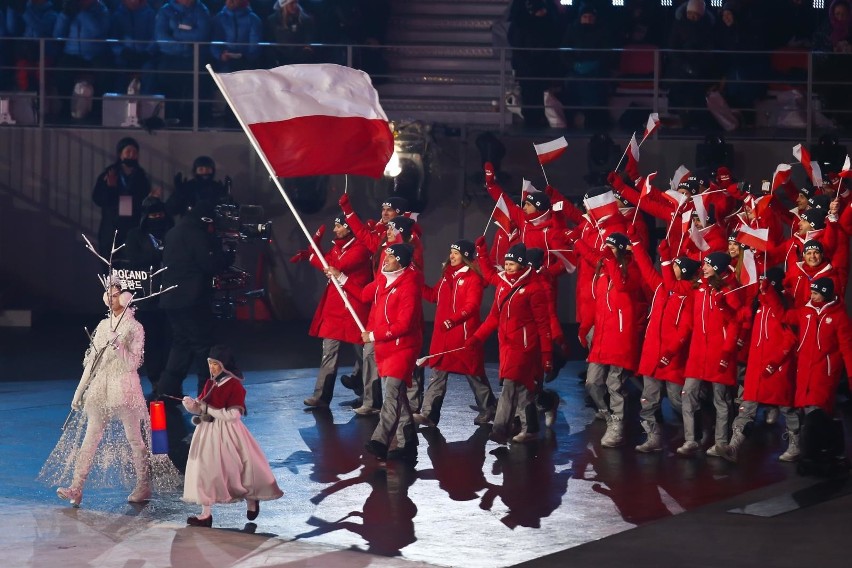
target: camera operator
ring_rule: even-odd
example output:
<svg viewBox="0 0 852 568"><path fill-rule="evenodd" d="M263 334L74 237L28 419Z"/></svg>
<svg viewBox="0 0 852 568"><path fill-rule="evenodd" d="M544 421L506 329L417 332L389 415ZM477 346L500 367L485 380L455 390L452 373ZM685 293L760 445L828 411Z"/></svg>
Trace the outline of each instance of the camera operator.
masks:
<svg viewBox="0 0 852 568"><path fill-rule="evenodd" d="M216 165L213 159L208 156L199 156L194 161L192 171L192 178L188 180L180 173L176 174L174 180L174 191L166 203L166 209L170 216L184 216L188 210L195 206L198 201L205 200L215 205L224 204L235 204L230 194L230 178L226 177L224 183L215 179Z"/></svg>
<svg viewBox="0 0 852 568"><path fill-rule="evenodd" d="M143 284L142 293L146 295L158 291L163 275L151 276L162 267L163 245L166 233L174 226L174 221L167 215L164 203L157 197L150 196L142 202L142 218L139 226L128 231L125 247L129 270L135 274L148 273L148 278ZM171 334L166 316L159 306L159 296L138 302L135 317L142 325L145 333L144 352L144 365L147 376L152 385L152 391L156 392L157 384L164 369L171 342Z"/></svg>
<svg viewBox="0 0 852 568"><path fill-rule="evenodd" d="M197 392L200 393L209 373L206 358L214 342L212 333L213 321L210 304L212 296L211 277L227 268L222 245L214 233L215 208L209 201L201 200L164 236L163 263L167 269L163 274L162 283L164 288L174 285L178 287L160 298L160 306L166 313L172 333L172 343L164 371L157 386L157 396L166 395L182 398L182 384L194 361L198 375ZM188 448L183 441L186 431L179 402L165 398L170 458L182 472L185 467Z"/></svg>

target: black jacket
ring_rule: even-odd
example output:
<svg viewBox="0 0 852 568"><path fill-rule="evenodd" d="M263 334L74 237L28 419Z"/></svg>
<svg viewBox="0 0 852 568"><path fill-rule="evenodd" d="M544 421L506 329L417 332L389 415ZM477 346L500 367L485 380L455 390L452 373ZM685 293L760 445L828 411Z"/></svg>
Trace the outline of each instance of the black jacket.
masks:
<svg viewBox="0 0 852 568"><path fill-rule="evenodd" d="M212 293L212 277L227 267L221 241L208 231L208 224L203 222L193 215L188 215L180 220L166 235L163 253L163 265L168 268L162 273L162 283L164 288L175 284L179 287L160 297L160 307L164 309L181 309L209 303Z"/></svg>

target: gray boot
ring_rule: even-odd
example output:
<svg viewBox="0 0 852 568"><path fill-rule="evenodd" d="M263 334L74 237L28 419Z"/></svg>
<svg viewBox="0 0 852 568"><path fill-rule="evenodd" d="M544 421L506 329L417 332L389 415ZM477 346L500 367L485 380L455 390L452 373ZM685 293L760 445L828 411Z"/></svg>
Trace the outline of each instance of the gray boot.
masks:
<svg viewBox="0 0 852 568"><path fill-rule="evenodd" d="M788 430L783 436L788 438L788 446L786 451L778 457L780 461L789 462L799 461L798 460L800 456L799 439L799 433Z"/></svg>
<svg viewBox="0 0 852 568"><path fill-rule="evenodd" d="M647 437L645 442L639 445L635 446L635 450L639 452L646 453L657 452L662 450L661 439L658 424L645 421L643 421L642 426L647 434Z"/></svg>
<svg viewBox="0 0 852 568"><path fill-rule="evenodd" d="M722 457L728 461L736 463L738 459L738 453L741 446L745 440L745 436L741 428L734 428L732 437L728 445L724 447Z"/></svg>
<svg viewBox="0 0 852 568"><path fill-rule="evenodd" d="M623 442L623 421L616 416L610 415L609 417L606 431L601 441L601 446L612 448L620 446Z"/></svg>

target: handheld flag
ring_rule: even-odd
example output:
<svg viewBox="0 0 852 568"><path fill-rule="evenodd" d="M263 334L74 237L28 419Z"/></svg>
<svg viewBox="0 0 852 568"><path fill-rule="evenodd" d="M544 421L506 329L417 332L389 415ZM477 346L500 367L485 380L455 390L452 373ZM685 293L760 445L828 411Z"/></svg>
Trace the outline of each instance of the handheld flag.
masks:
<svg viewBox="0 0 852 568"><path fill-rule="evenodd" d="M563 154L567 149L568 144L564 136L559 138L542 144L533 144L539 161L541 165L551 162Z"/></svg>

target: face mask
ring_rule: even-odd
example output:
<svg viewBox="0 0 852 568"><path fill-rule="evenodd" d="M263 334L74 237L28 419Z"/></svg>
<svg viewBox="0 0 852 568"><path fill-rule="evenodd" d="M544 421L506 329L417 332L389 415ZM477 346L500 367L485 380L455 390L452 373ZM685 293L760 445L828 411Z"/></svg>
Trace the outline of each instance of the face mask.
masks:
<svg viewBox="0 0 852 568"><path fill-rule="evenodd" d="M138 160L134 159L122 159L121 162L122 165L130 168L134 168L138 166Z"/></svg>

